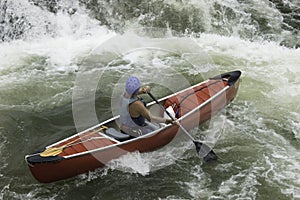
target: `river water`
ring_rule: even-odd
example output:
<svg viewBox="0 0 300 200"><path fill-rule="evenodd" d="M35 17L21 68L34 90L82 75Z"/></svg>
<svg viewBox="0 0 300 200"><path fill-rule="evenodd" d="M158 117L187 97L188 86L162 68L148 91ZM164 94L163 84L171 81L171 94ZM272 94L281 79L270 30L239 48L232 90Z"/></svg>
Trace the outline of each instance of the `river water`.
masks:
<svg viewBox="0 0 300 200"><path fill-rule="evenodd" d="M0 0L0 156L0 199L193 199L300 199L300 64L300 4L298 0L254 0L250 1L232 0L195 0L109 1L42 1ZM66 180L49 184L40 184L31 175L23 156L40 148L113 116L114 112L113 99L123 85L123 81L131 74L137 74L144 84L150 84L156 97L162 97L167 93L194 84L207 78L230 70L242 70L242 79L236 99L223 111L191 133L213 146L220 159L213 163L204 163L196 155L193 144L186 138L181 137L158 151L142 154L134 152L112 162L105 168Z"/></svg>

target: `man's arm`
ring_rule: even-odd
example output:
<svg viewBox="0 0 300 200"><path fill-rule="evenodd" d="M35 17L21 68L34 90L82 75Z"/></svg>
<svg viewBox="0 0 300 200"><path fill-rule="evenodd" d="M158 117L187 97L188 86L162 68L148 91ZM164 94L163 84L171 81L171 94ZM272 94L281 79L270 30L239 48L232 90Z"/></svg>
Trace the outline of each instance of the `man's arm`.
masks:
<svg viewBox="0 0 300 200"><path fill-rule="evenodd" d="M152 115L150 111L144 106L142 102L138 101L140 102L134 102L136 103L135 107L137 112L138 112L139 115L137 116L141 115L149 121L151 122L162 123L172 123L172 120L170 119L166 119L158 116Z"/></svg>

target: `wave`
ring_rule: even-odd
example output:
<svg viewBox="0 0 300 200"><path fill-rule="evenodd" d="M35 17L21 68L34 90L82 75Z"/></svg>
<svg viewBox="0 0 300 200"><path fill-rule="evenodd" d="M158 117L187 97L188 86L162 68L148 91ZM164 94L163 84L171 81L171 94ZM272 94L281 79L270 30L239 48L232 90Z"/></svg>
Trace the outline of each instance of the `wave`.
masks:
<svg viewBox="0 0 300 200"><path fill-rule="evenodd" d="M181 35L206 33L238 37L249 40L259 40L274 41L289 47L299 47L299 30L300 20L299 3L291 0L287 1L280 0L278 1L269 0L244 2L239 0L229 1L213 0L189 1L185 0L181 1L175 1L171 0L165 1L141 1L137 3L129 0L120 2L116 0L110 1L87 1L83 0L75 1L47 1L47 3L38 0L24 1L18 1L6 0L0 4L0 8L2 11L0 28L2 41L8 41L18 39L27 39L31 40L38 37L45 36L55 37L65 35L73 35L78 37L90 34L99 25L116 32L121 33L130 29L146 27L166 29L167 27Z"/></svg>
<svg viewBox="0 0 300 200"><path fill-rule="evenodd" d="M204 1L144 1L134 4L130 1L118 2L114 1L48 1L6 1L0 2L0 34L2 42L0 48L0 137L4 140L0 147L3 158L0 176L5 182L0 182L1 189L0 198L5 196L19 198L40 199L48 195L53 198L73 197L78 188L85 190L86 186L100 188L104 179L110 183L119 181L119 176L126 180L126 174L134 174L136 179L145 178L151 186L155 186L151 181L152 175L162 176L161 168L169 174L166 184L171 184L179 190L175 195L161 194L168 199L183 198L224 198L229 196L233 198L254 198L260 195L267 198L268 191L272 191L274 197L299 197L298 164L300 109L299 105L300 91L300 49L295 48L299 43L298 18L299 4L295 1ZM33 183L25 164L16 168L10 167L24 159L19 150L21 144L26 145L26 150L31 151L64 135L72 128L64 126L72 121L72 96L78 74L93 76L104 71L106 75L97 86L105 86L96 91L96 105L102 119L110 118L110 94L114 87L121 86L119 81L134 69L141 73L141 78L148 84L160 73L169 79L174 74L166 72L169 68L184 75L191 84L203 78L215 75L215 71L222 72L239 69L243 72L241 85L236 100L227 110L225 128L215 146L215 150L223 160L214 165L202 165L190 149L189 142L179 147L175 144L162 151L146 154L133 153L111 163L106 172L96 172L88 182L85 176L49 186L41 186ZM139 195L143 199L149 197L141 187ZM201 134L209 134L211 130L201 130ZM135 185L129 181L125 190ZM97 190L95 197L102 194L102 190ZM50 134L56 130L61 131L56 134ZM106 176L111 169L113 175Z"/></svg>

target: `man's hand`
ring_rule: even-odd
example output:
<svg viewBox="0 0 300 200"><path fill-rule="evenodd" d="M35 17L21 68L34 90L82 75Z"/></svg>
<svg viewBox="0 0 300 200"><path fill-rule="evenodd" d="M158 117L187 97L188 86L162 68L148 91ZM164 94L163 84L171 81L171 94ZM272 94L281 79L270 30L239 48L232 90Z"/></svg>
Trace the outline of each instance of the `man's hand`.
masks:
<svg viewBox="0 0 300 200"><path fill-rule="evenodd" d="M175 120L170 119L166 119L165 123L167 124L171 124L169 123L174 124L175 124L179 126L179 122L177 118L175 118Z"/></svg>
<svg viewBox="0 0 300 200"><path fill-rule="evenodd" d="M140 94L145 93L149 93L151 90L150 86L144 86L140 88L139 91Z"/></svg>

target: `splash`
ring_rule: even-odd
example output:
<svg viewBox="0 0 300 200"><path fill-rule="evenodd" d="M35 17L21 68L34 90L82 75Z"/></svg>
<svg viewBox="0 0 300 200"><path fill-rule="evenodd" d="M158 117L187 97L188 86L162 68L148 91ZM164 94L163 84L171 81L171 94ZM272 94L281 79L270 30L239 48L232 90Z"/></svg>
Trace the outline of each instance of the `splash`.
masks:
<svg viewBox="0 0 300 200"><path fill-rule="evenodd" d="M135 174L137 173L143 176L145 176L149 174L151 170L151 163L149 159L147 158L147 154L142 154L138 152L132 152L134 153L129 153L119 158L114 160L108 164L108 167L113 170L119 170L128 173Z"/></svg>

